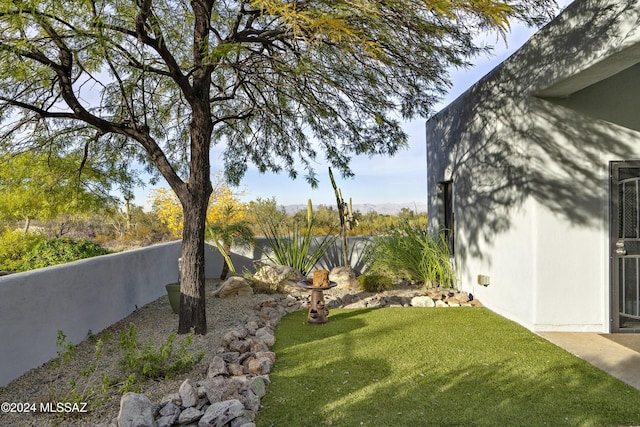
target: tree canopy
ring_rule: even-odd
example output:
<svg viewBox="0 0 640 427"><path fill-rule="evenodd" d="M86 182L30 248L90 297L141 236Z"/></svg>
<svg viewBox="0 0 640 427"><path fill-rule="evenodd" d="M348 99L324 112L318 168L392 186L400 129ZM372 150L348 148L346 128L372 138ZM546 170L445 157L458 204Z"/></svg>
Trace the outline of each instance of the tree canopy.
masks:
<svg viewBox="0 0 640 427"><path fill-rule="evenodd" d="M25 220L25 232L31 219L46 221L66 214L71 215L94 211L100 211L115 207L117 201L108 193L113 177L105 176L100 168L92 164L85 164L82 169L77 169L82 160L72 155L61 156L27 152L14 155L0 155L0 218L7 220Z"/></svg>
<svg viewBox="0 0 640 427"><path fill-rule="evenodd" d="M308 183L317 183L313 165L321 151L329 164L345 176L352 175L348 162L354 154L391 155L407 144L399 119L430 115L432 105L448 87L447 67L464 65L486 48L475 44L474 36L483 31L506 32L512 19L538 25L553 16L554 0L237 0L137 0L132 2L93 0L6 0L0 4L0 147L13 150L47 146L62 151L86 147L85 152L138 162L160 172L185 208L182 256L185 266L179 332L206 333L204 310L204 237L207 203L212 190L210 156L212 143L224 145L224 166L229 183L238 184L251 163L260 171L285 172L297 178L301 168Z"/></svg>

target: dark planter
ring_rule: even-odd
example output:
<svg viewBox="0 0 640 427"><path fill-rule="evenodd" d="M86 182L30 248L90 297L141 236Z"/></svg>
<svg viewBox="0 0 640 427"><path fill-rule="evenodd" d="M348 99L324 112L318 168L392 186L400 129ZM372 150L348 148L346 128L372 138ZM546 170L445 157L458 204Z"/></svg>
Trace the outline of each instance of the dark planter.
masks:
<svg viewBox="0 0 640 427"><path fill-rule="evenodd" d="M180 310L180 283L172 283L165 285L169 299L170 305L174 313L179 314Z"/></svg>

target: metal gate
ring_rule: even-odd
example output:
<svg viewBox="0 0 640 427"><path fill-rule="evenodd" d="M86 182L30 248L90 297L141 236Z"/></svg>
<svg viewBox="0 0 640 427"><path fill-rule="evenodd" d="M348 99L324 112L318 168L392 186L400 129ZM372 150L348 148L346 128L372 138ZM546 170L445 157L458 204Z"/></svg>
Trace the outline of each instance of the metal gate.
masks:
<svg viewBox="0 0 640 427"><path fill-rule="evenodd" d="M611 274L611 332L640 332L640 161L635 162L611 162L611 207L610 224L611 240L610 244Z"/></svg>

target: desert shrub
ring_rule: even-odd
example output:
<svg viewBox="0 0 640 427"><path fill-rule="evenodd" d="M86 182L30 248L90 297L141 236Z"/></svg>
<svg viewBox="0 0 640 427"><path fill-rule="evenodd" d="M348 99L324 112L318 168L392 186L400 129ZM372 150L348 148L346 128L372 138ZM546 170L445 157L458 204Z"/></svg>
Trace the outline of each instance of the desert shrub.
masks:
<svg viewBox="0 0 640 427"><path fill-rule="evenodd" d="M410 221L400 221L397 225L387 230L386 235L374 238L367 255L368 269L371 273L386 274L392 274L418 282L446 287L454 287L456 282L456 274L450 259L450 252L447 242L441 234L432 234L427 231L426 227Z"/></svg>
<svg viewBox="0 0 640 427"><path fill-rule="evenodd" d="M321 237L313 236L315 220L309 207L308 218L306 226L294 221L292 225L283 221L278 222L267 216L256 215L256 222L267 243L268 250L261 249L265 258L274 264L289 266L305 275L312 270L320 259L335 242L338 236L330 233Z"/></svg>
<svg viewBox="0 0 640 427"><path fill-rule="evenodd" d="M25 271L23 265L23 260L35 247L46 239L44 235L36 233L25 233L19 230L14 230L6 229L0 236L0 270L7 271Z"/></svg>
<svg viewBox="0 0 640 427"><path fill-rule="evenodd" d="M364 274L358 277L359 286L362 290L366 292L378 292L390 289L393 287L392 279L388 276L380 274Z"/></svg>
<svg viewBox="0 0 640 427"><path fill-rule="evenodd" d="M193 333L187 336L179 345L178 350L174 350L175 333L170 334L166 341L157 349L150 340L144 346L139 343L134 324L130 324L129 328L120 334L120 344L123 355L121 364L130 374L127 381L134 379L138 376L149 378L173 378L179 372L200 362L205 355L201 353L194 355L186 349L193 343Z"/></svg>
<svg viewBox="0 0 640 427"><path fill-rule="evenodd" d="M76 240L64 238L55 238L39 242L27 255L23 257L21 265L22 271L40 268L60 264L110 253L110 252L98 244L85 240Z"/></svg>

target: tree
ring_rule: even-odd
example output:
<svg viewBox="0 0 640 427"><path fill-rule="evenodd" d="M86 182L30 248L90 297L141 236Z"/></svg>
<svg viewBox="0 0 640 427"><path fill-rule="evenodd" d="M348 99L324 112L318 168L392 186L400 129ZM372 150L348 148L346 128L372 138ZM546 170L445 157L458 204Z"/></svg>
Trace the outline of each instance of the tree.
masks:
<svg viewBox="0 0 640 427"><path fill-rule="evenodd" d="M6 0L0 6L0 113L3 123L0 141L12 148L42 147L62 151L81 145L115 156L129 157L157 170L180 199L184 214L182 257L184 264L178 332L205 333L204 240L207 205L211 192L210 151L212 144L225 144L224 159L226 174L232 184L238 184L251 162L261 171L284 171L296 178L299 168L306 170L306 178L313 186L317 181L312 164L321 150L329 164L346 176L352 175L348 162L353 154L393 154L407 143L396 113L405 118L428 115L435 100L447 89L447 66L467 64L471 57L485 50L474 43L474 35L483 30L507 31L510 19L539 23L551 16L554 0L459 0L383 1L187 0L138 0L129 3L100 0Z"/></svg>
<svg viewBox="0 0 640 427"><path fill-rule="evenodd" d="M206 219L207 235L216 240L216 245L225 259L221 273L220 279L225 279L230 269L235 275L235 271L230 262L231 249L234 239L241 245L250 245L254 243L253 231L250 226L251 214L249 204L243 203L240 199L241 194L235 192L225 181L223 175L217 174L208 206ZM174 192L165 188L158 188L151 193L153 210L161 223L165 225L173 237L177 237L182 233L184 218L182 207Z"/></svg>
<svg viewBox="0 0 640 427"><path fill-rule="evenodd" d="M184 220L182 207L179 200L173 191L165 188L159 188L151 191L150 196L152 203L152 209L158 219L168 230L172 237L177 238L182 234Z"/></svg>
<svg viewBox="0 0 640 427"><path fill-rule="evenodd" d="M213 238L225 261L219 278L224 281L230 270L233 274L237 274L231 262L231 248L234 241L241 246L250 246L254 244L254 235L249 223L251 214L248 203L243 203L240 199L241 193L234 191L226 182L223 174L216 174L213 192L207 213L207 233Z"/></svg>
<svg viewBox="0 0 640 427"><path fill-rule="evenodd" d="M64 215L75 215L92 211L94 212L103 211L116 205L116 199L107 192L111 187L110 177L96 165L89 163L78 169L81 160L72 154L62 155L51 155L27 152L14 155L0 155L0 218L7 220L25 220L24 231L28 232L30 220L37 219L45 221L54 219Z"/></svg>

